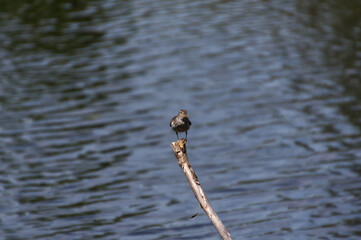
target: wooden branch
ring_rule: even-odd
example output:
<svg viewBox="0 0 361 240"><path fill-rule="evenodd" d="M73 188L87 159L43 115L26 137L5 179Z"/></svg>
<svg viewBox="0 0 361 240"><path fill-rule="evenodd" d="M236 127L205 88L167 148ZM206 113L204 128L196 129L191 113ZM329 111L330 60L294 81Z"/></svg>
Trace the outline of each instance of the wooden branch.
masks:
<svg viewBox="0 0 361 240"><path fill-rule="evenodd" d="M200 184L196 175L189 162L186 152L186 143L187 143L185 139L181 139L176 142L172 142L171 145L172 148L178 161L179 166L182 168L192 190L200 205L208 216L215 227L218 231L221 236L224 240L232 240L232 238L224 225L219 218L209 202Z"/></svg>

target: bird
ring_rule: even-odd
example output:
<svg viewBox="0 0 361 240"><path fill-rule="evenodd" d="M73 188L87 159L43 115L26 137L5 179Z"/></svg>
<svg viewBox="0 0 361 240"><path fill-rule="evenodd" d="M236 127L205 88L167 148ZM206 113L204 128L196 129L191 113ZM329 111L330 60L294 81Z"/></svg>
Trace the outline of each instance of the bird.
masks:
<svg viewBox="0 0 361 240"><path fill-rule="evenodd" d="M187 139L187 132L192 124L187 114L187 111L183 109L179 110L179 111L177 116L173 117L170 123L170 127L176 132L177 138L179 141L178 134L180 132L185 132L186 134L186 141Z"/></svg>

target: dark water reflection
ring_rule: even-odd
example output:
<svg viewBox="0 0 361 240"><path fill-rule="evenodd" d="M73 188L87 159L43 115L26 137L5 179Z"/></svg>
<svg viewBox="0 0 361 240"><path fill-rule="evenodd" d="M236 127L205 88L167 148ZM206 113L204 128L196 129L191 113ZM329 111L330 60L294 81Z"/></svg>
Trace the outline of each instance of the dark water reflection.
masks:
<svg viewBox="0 0 361 240"><path fill-rule="evenodd" d="M361 4L357 1L213 1L205 3L190 1L173 2L161 1L0 1L0 111L0 190L0 231L4 239L218 239L216 232L204 215L188 220L197 210L197 205L169 146L176 136L168 127L170 118L182 107L188 110L193 123L189 136L189 157L213 205L235 239L359 239L361 220L361 134Z"/></svg>

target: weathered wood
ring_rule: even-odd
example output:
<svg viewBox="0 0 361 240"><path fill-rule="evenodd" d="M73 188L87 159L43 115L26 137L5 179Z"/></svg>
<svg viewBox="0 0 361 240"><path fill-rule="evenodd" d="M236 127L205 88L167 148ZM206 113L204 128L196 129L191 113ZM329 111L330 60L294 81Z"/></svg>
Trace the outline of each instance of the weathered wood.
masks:
<svg viewBox="0 0 361 240"><path fill-rule="evenodd" d="M196 175L189 162L186 151L186 143L187 143L185 139L181 139L176 142L171 142L171 146L178 161L179 166L182 168L192 190L200 205L208 216L215 227L218 231L221 236L224 240L232 240L231 236L226 228L219 218L209 202L200 184Z"/></svg>

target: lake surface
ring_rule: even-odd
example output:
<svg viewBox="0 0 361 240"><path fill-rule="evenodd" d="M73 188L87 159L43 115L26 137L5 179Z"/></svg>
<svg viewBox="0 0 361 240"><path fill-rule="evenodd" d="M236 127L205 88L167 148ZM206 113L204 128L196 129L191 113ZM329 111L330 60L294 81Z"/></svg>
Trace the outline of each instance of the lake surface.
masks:
<svg viewBox="0 0 361 240"><path fill-rule="evenodd" d="M341 1L256 1L119 1L109 0L0 1L0 239L126 239L133 240L156 239L219 239L218 234L203 211L193 219L188 218L198 211L198 205L169 145L177 137L169 127L169 121L182 108L187 109L192 123L188 136L188 156L210 201L234 239L361 239L361 4L359 0Z"/></svg>

